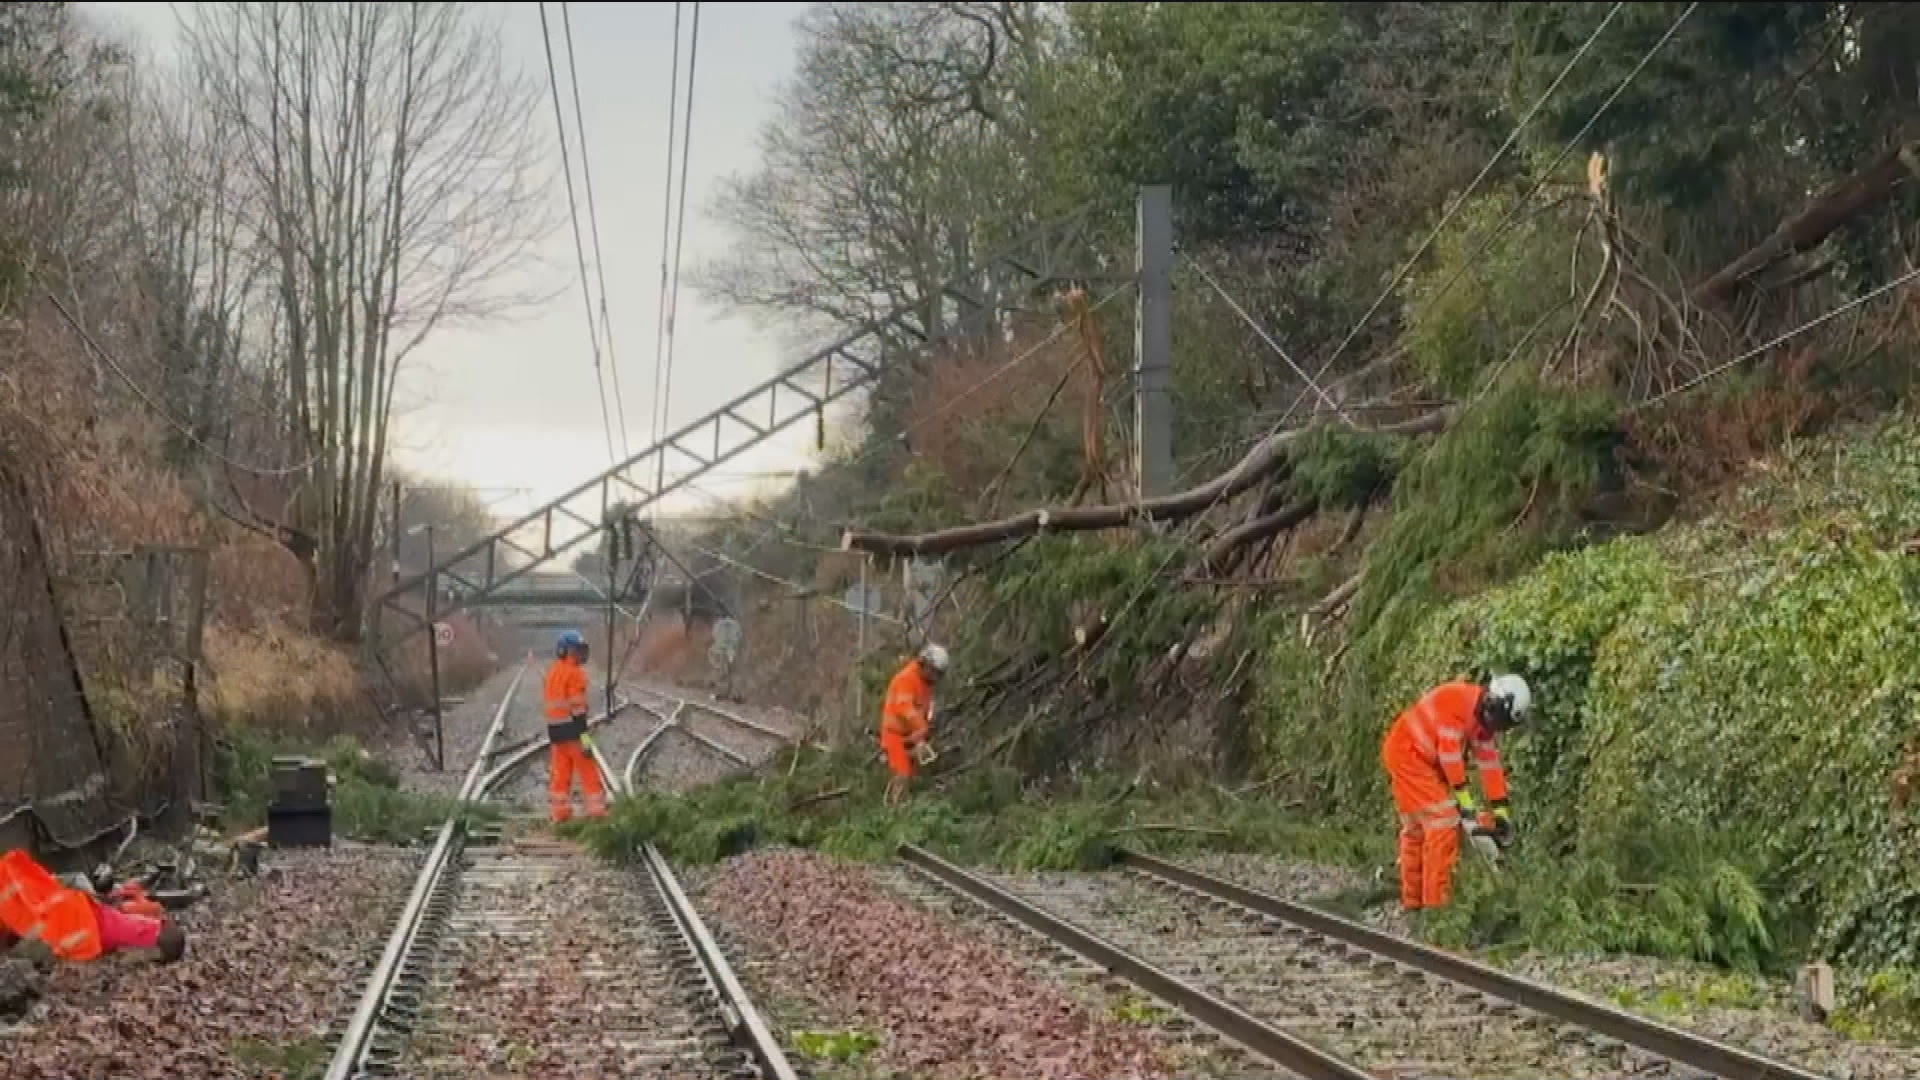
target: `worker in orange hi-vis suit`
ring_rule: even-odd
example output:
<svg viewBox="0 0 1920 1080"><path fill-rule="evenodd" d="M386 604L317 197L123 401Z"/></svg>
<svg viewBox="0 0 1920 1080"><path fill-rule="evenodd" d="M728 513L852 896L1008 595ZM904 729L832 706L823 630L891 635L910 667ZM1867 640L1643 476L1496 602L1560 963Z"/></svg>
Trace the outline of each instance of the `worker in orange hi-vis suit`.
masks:
<svg viewBox="0 0 1920 1080"><path fill-rule="evenodd" d="M933 688L944 675L949 665L948 651L938 644L929 644L891 678L883 703L880 740L890 774L885 797L887 806L898 806L904 799L915 770L916 756L927 743Z"/></svg>
<svg viewBox="0 0 1920 1080"><path fill-rule="evenodd" d="M169 921L138 885L117 887L105 902L82 890L67 887L21 849L0 854L0 951L24 939L43 943L57 961L83 963L112 953L150 951L163 964L181 959L187 943L183 929Z"/></svg>
<svg viewBox="0 0 1920 1080"><path fill-rule="evenodd" d="M1525 722L1533 708L1530 688L1520 676L1508 674L1494 677L1484 686L1458 680L1435 687L1395 719L1383 742L1381 754L1400 821L1398 856L1402 908L1408 911L1446 906L1462 828L1482 832L1464 762L1470 749L1491 809L1490 829L1494 842L1503 849L1513 838L1507 784L1495 737Z"/></svg>
<svg viewBox="0 0 1920 1080"><path fill-rule="evenodd" d="M550 818L555 824L567 821L571 814L571 781L578 776L587 817L603 817L607 811L600 773L589 752L592 745L588 732L588 683L585 668L589 652L587 643L577 631L567 631L559 637L556 659L546 673L543 696L550 748L548 789Z"/></svg>

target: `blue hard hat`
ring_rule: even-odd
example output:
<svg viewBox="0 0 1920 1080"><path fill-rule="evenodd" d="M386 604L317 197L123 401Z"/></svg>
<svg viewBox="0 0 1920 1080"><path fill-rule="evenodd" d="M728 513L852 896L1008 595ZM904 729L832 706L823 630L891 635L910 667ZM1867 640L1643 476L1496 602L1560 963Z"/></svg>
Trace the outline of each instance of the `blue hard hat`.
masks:
<svg viewBox="0 0 1920 1080"><path fill-rule="evenodd" d="M581 633L575 630L567 630L560 635L556 647L557 651L563 651L582 648L586 648L586 642Z"/></svg>

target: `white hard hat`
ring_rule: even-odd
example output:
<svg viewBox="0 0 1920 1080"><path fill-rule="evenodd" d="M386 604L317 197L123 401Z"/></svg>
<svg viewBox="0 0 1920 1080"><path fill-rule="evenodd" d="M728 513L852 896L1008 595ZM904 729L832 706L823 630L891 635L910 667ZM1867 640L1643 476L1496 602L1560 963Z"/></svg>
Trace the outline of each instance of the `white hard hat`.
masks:
<svg viewBox="0 0 1920 1080"><path fill-rule="evenodd" d="M1487 690L1488 697L1503 704L1515 724L1529 718L1532 706L1532 696L1530 688L1522 677L1512 674L1501 674L1491 678Z"/></svg>
<svg viewBox="0 0 1920 1080"><path fill-rule="evenodd" d="M949 665L949 653L942 645L930 643L923 647L919 654L920 661L937 673L945 674Z"/></svg>

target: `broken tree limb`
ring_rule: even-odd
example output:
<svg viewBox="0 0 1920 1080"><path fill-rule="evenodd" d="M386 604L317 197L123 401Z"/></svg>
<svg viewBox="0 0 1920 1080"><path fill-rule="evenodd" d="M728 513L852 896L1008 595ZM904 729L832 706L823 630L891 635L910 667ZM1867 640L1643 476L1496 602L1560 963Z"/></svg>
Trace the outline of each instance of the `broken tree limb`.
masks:
<svg viewBox="0 0 1920 1080"><path fill-rule="evenodd" d="M1065 532L1094 531L1124 527L1140 521L1154 522L1177 521L1203 512L1248 490L1272 472L1288 464L1287 450L1310 429L1299 428L1273 434L1261 440L1232 467L1197 487L1132 504L1034 509L1011 518L915 535L894 535L850 529L843 534L842 549L888 556L936 556L963 549L1017 539L1049 531ZM1373 430L1378 434L1415 435L1444 431L1454 412L1449 407L1414 419Z"/></svg>
<svg viewBox="0 0 1920 1080"><path fill-rule="evenodd" d="M1120 835L1145 832L1167 832L1227 838L1233 835L1228 830L1171 823L1143 823L1131 825L1122 825L1109 830L1111 835Z"/></svg>
<svg viewBox="0 0 1920 1080"><path fill-rule="evenodd" d="M1203 565L1211 572L1220 572L1232 555L1246 545L1266 539L1293 528L1307 520L1318 509L1318 500L1309 496L1224 531L1210 544L1203 558Z"/></svg>
<svg viewBox="0 0 1920 1080"><path fill-rule="evenodd" d="M1358 592L1364 575L1356 573L1326 595L1310 611L1311 615L1322 616L1329 615L1351 599Z"/></svg>
<svg viewBox="0 0 1920 1080"><path fill-rule="evenodd" d="M1694 298L1703 304L1725 302L1744 280L1786 257L1809 250L1856 216L1887 200L1902 183L1920 172L1920 141L1904 141L1888 149L1864 168L1832 185L1803 210L1777 227L1764 241L1721 269L1695 288Z"/></svg>
<svg viewBox="0 0 1920 1080"><path fill-rule="evenodd" d="M837 788L815 793L794 799L789 802L787 809L791 812L843 797L850 793L851 788L844 786Z"/></svg>

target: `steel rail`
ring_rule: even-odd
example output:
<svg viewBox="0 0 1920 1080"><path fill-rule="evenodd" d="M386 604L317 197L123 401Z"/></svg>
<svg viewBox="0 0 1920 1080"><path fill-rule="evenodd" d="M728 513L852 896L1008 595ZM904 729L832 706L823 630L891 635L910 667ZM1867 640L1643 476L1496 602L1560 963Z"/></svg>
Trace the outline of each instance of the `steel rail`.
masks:
<svg viewBox="0 0 1920 1080"><path fill-rule="evenodd" d="M714 704L646 687L636 687L639 691L674 703L681 708L689 708L710 714L744 728L791 745L796 741L794 736L753 720Z"/></svg>
<svg viewBox="0 0 1920 1080"><path fill-rule="evenodd" d="M1172 975L1108 941L1070 923L995 884L913 845L902 845L898 858L948 886L1006 915L1179 1008L1200 1021L1307 1080L1378 1080L1374 1075L1248 1013L1238 1007Z"/></svg>
<svg viewBox="0 0 1920 1080"><path fill-rule="evenodd" d="M597 743L591 743L588 748L590 757L601 774L607 795L617 798L625 797L629 790L621 781L621 777L615 773Z"/></svg>
<svg viewBox="0 0 1920 1080"><path fill-rule="evenodd" d="M443 823L400 916L324 1074L324 1080L359 1080L363 1077L397 1075L401 1050L395 1039L411 1030L421 993L418 955L424 937L443 927L451 910L453 886L467 838L466 808L492 794L513 772L535 757L544 739L527 741L504 749L497 746L527 667L524 663L510 682L479 751L464 778L455 810ZM649 844L642 853L645 871L704 978L730 1037L755 1060L763 1080L798 1080L798 1075L755 1007L663 856ZM589 752L613 796L628 790L596 744ZM647 707L625 702L589 721L589 729L602 725L623 710ZM493 764L504 753L508 759Z"/></svg>
<svg viewBox="0 0 1920 1080"><path fill-rule="evenodd" d="M643 858L657 887L666 899L671 912L713 986L730 1033L736 1042L751 1053L760 1067L763 1080L798 1080L798 1075L731 968L718 944L684 892L663 855L650 843L643 849Z"/></svg>
<svg viewBox="0 0 1920 1080"><path fill-rule="evenodd" d="M1452 954L1152 856L1122 849L1115 855L1118 864L1170 884L1265 915L1557 1019L1596 1032L1670 1060L1727 1080L1831 1080L1827 1076L1762 1056Z"/></svg>
<svg viewBox="0 0 1920 1080"><path fill-rule="evenodd" d="M525 740L503 751L505 759L488 772L478 788L481 796L490 795L512 774L534 759L549 744L544 733ZM592 717L588 722L588 732L603 726L631 706L624 702L611 712Z"/></svg>
<svg viewBox="0 0 1920 1080"><path fill-rule="evenodd" d="M427 915L429 905L465 832L465 808L481 791L481 769L499 735L529 664L523 662L509 683L481 747L463 781L456 808L436 834L436 838L393 931L340 1040L322 1080L350 1080L360 1074L382 1024L396 980Z"/></svg>
<svg viewBox="0 0 1920 1080"><path fill-rule="evenodd" d="M671 714L664 714L649 706L636 704L635 707L659 717L661 721L631 753L622 772L623 781L628 791L636 789L636 773L639 765L666 731L677 724L678 708Z"/></svg>

